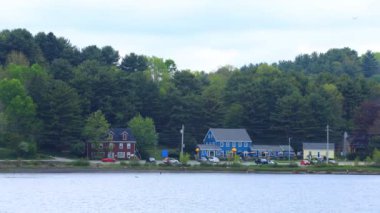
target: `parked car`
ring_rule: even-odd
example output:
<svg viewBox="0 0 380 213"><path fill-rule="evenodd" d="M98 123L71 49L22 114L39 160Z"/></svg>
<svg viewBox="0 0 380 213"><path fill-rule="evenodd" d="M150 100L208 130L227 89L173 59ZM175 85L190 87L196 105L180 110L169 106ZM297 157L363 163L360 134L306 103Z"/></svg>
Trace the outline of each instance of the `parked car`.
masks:
<svg viewBox="0 0 380 213"><path fill-rule="evenodd" d="M315 158L311 159L311 162L309 163L314 164L320 164L322 161L321 160L317 158Z"/></svg>
<svg viewBox="0 0 380 213"><path fill-rule="evenodd" d="M104 158L100 160L103 162L116 162L116 159L112 158Z"/></svg>
<svg viewBox="0 0 380 213"><path fill-rule="evenodd" d="M152 164L156 163L156 162L155 158L151 157L150 157L145 161L148 163L152 163Z"/></svg>
<svg viewBox="0 0 380 213"><path fill-rule="evenodd" d="M329 164L337 165L337 162L333 159L329 159L328 161L328 165ZM322 163L326 163L326 160L323 160Z"/></svg>
<svg viewBox="0 0 380 213"><path fill-rule="evenodd" d="M203 157L205 156L201 157L197 160L202 163L206 163L208 161L207 157Z"/></svg>
<svg viewBox="0 0 380 213"><path fill-rule="evenodd" d="M310 165L310 161L306 160L301 160L300 165L301 165L305 166Z"/></svg>
<svg viewBox="0 0 380 213"><path fill-rule="evenodd" d="M181 165L181 164L177 159L173 158L165 158L163 161L164 164L171 165Z"/></svg>
<svg viewBox="0 0 380 213"><path fill-rule="evenodd" d="M220 162L219 158L215 157L212 156L211 158L210 156L208 160L213 163L219 163Z"/></svg>
<svg viewBox="0 0 380 213"><path fill-rule="evenodd" d="M260 164L268 164L268 160L264 158L259 158L255 160L255 163L259 165Z"/></svg>

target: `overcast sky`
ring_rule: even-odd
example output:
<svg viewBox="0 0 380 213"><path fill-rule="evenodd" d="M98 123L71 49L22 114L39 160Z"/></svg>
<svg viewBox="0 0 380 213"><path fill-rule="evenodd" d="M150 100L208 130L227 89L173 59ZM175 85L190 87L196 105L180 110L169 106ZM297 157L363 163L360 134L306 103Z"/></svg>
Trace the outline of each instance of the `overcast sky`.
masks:
<svg viewBox="0 0 380 213"><path fill-rule="evenodd" d="M300 0L157 0L10 0L2 2L0 9L0 23L1 29L25 28L34 34L42 31L46 32L52 32L57 36L61 36L70 40L72 44L82 48L86 46L95 44L99 47L110 45L120 52L121 57L130 52L174 60L180 69L214 71L219 67L227 64L239 67L245 64L265 62L270 63L282 60L292 60L301 53L324 52L331 48L349 47L356 50L361 54L368 50L380 51L380 0L320 0L316 1Z"/></svg>

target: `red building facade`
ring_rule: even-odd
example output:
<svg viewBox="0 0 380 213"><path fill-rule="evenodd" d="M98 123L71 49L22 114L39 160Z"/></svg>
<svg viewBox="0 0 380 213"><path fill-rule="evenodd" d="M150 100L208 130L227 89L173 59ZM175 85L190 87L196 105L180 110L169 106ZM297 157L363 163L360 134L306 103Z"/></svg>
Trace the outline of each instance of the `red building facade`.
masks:
<svg viewBox="0 0 380 213"><path fill-rule="evenodd" d="M89 155L90 159L114 158L122 160L129 159L136 155L136 141L131 132L130 128L113 128L108 131L108 136L106 140L99 142L89 142L87 145L87 151Z"/></svg>

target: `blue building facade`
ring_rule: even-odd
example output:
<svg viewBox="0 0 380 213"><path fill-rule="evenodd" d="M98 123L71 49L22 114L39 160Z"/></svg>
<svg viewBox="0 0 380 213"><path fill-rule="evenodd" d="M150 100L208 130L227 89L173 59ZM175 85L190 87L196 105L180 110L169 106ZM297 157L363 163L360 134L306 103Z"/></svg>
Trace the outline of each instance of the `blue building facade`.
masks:
<svg viewBox="0 0 380 213"><path fill-rule="evenodd" d="M210 128L206 134L203 140L203 144L198 144L199 151L200 156L204 156L208 157L213 156L220 156L224 157L229 155L232 153L232 149L235 148L236 150L236 154L247 156L249 153L252 145L252 141L247 132L246 129L228 129L214 128Z"/></svg>

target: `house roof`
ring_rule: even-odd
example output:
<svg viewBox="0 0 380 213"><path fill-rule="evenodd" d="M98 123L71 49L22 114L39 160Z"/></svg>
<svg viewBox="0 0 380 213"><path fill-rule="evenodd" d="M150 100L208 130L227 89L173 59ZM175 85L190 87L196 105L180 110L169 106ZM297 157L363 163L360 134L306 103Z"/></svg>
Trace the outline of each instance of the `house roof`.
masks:
<svg viewBox="0 0 380 213"><path fill-rule="evenodd" d="M113 140L111 141L123 141L123 134L127 133L127 141L136 141L136 140L130 128L111 128L109 131L109 133L113 134Z"/></svg>
<svg viewBox="0 0 380 213"><path fill-rule="evenodd" d="M289 151L289 146L287 145L256 145L256 144L251 146L251 150L269 151ZM290 147L290 150L291 152L294 151L292 147Z"/></svg>
<svg viewBox="0 0 380 213"><path fill-rule="evenodd" d="M327 148L327 144L325 143L303 143L303 149L314 150L322 150ZM335 150L335 144L333 143L329 143L329 150Z"/></svg>
<svg viewBox="0 0 380 213"><path fill-rule="evenodd" d="M229 142L227 141L246 142L252 142L252 141L247 132L246 129L232 129L214 128L210 128L209 131L211 131L216 140L216 141Z"/></svg>
<svg viewBox="0 0 380 213"><path fill-rule="evenodd" d="M221 148L219 146L208 144L198 144L197 147L201 150L217 151L221 151Z"/></svg>

